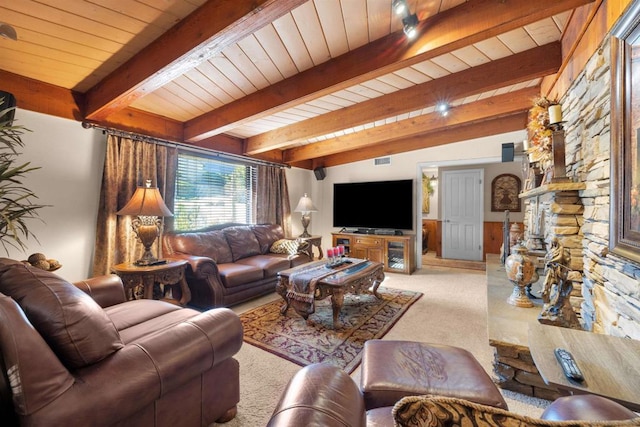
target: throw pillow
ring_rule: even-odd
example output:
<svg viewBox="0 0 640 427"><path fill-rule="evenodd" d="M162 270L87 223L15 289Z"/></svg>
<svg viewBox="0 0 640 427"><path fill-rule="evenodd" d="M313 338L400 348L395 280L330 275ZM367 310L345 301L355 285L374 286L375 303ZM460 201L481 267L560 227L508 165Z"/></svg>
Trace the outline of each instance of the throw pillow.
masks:
<svg viewBox="0 0 640 427"><path fill-rule="evenodd" d="M588 426L599 427L610 426L614 427L621 426L639 426L640 418L616 421L550 421L528 417L497 408L475 403L461 399L436 396L410 396L402 399L396 403L392 411L395 422L402 427L444 427L453 426L516 427L583 427Z"/></svg>
<svg viewBox="0 0 640 427"><path fill-rule="evenodd" d="M295 255L298 251L299 246L299 242L295 240L285 239L279 239L273 243L270 249L271 253L284 254Z"/></svg>

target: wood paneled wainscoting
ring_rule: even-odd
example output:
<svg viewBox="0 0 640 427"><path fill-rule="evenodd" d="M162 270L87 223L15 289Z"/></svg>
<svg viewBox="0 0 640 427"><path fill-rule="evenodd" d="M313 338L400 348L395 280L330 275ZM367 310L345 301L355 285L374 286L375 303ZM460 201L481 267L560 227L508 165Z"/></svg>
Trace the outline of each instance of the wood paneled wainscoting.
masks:
<svg viewBox="0 0 640 427"><path fill-rule="evenodd" d="M503 241L503 222L484 222L483 227L483 260L486 261L486 254L500 254ZM434 220L422 219L423 229L423 244L427 242L427 248L429 252L435 251L437 257L441 257L442 253L442 222L438 220ZM524 231L524 225L521 223L516 223L520 225L520 229ZM425 242L425 230L428 234ZM422 253L426 253L423 249Z"/></svg>

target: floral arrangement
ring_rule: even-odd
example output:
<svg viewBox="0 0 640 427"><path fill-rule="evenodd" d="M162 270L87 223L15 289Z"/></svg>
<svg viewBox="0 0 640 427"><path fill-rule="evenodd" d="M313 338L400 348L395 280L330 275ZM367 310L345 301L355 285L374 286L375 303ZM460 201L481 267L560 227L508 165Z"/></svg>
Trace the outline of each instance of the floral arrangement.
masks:
<svg viewBox="0 0 640 427"><path fill-rule="evenodd" d="M549 127L549 118L548 107L557 104L549 100L545 97L534 98L534 105L529 112L529 121L527 126L530 138L527 151L531 163L539 163L542 171L552 166L553 161L552 144L552 131Z"/></svg>

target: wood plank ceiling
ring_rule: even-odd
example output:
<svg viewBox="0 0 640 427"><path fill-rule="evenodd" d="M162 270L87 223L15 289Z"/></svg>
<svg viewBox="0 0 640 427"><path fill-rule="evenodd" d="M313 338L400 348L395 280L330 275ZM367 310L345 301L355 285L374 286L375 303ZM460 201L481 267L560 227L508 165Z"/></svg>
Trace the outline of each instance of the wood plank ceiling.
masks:
<svg viewBox="0 0 640 427"><path fill-rule="evenodd" d="M562 67L561 39L576 10L592 0L406 0L410 9L420 20L418 37L410 41L403 32L401 18L393 14L389 0L0 0L0 20L16 28L18 41L0 37L0 90L14 93L20 107L162 138L308 168L334 165L525 128L527 110L540 90L541 78L555 74ZM440 101L453 107L445 118L435 109Z"/></svg>

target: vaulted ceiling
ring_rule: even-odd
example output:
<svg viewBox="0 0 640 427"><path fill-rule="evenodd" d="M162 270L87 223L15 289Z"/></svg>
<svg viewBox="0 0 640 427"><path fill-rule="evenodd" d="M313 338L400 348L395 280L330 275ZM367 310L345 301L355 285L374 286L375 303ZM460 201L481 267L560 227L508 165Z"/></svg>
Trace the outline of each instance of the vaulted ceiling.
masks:
<svg viewBox="0 0 640 427"><path fill-rule="evenodd" d="M393 14L389 0L0 0L0 20L16 28L18 41L0 37L0 90L12 92L22 108L170 140L307 168L346 163L525 128L527 111L540 91L541 80L563 68L562 39L570 23L579 16L575 11L593 0L406 0L411 12L419 17L418 36L409 40L403 32L401 18ZM440 101L452 106L446 117L435 110Z"/></svg>

